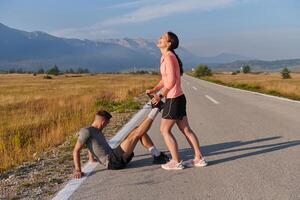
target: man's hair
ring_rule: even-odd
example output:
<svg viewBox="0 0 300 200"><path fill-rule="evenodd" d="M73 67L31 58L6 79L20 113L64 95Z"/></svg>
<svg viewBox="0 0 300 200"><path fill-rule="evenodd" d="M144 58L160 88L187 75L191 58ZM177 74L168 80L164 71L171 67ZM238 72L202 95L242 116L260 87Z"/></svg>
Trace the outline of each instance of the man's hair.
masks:
<svg viewBox="0 0 300 200"><path fill-rule="evenodd" d="M99 116L105 118L106 120L110 120L110 119L112 116L110 113L104 110L100 110L96 112L96 116Z"/></svg>

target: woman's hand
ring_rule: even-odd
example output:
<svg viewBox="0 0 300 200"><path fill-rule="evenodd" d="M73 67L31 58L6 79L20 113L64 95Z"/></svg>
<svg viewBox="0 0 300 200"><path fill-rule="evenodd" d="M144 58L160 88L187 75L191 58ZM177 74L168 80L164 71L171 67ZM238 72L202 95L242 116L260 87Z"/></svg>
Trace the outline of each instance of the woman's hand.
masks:
<svg viewBox="0 0 300 200"><path fill-rule="evenodd" d="M161 101L161 99L159 95L154 94L152 100L151 99L152 104L156 105L157 104Z"/></svg>
<svg viewBox="0 0 300 200"><path fill-rule="evenodd" d="M147 91L146 89L146 94L151 94L156 92L156 90L152 89L148 89Z"/></svg>
<svg viewBox="0 0 300 200"><path fill-rule="evenodd" d="M78 170L74 170L73 175L74 178L78 179L82 177L83 175L84 177L84 173Z"/></svg>

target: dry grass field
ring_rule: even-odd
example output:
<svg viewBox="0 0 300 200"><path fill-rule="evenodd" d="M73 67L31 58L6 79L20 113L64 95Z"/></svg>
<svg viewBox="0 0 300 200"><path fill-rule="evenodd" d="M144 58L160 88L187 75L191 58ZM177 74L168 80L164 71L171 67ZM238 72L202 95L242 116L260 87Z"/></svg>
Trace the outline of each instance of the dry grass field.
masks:
<svg viewBox="0 0 300 200"><path fill-rule="evenodd" d="M290 98L296 100L300 100L300 73L291 73L291 79L282 79L280 73L263 73L259 74L238 74L234 75L228 74L213 74L213 76L203 78L203 79L217 83L234 87L249 90L260 92L273 95L285 97Z"/></svg>
<svg viewBox="0 0 300 200"><path fill-rule="evenodd" d="M60 144L65 140L67 136L71 135L81 127L87 125L92 119L93 114L97 110L103 108L110 111L121 112L126 112L127 109L137 109L140 105L134 101L134 97L142 93L148 88L156 84L160 77L152 75L132 75L126 74L110 75L97 74L99 75L84 75L81 77L74 77L56 76L49 80L43 78L43 76L23 75L13 74L15 75L0 75L0 173L25 161L31 160L37 155L46 149Z"/></svg>

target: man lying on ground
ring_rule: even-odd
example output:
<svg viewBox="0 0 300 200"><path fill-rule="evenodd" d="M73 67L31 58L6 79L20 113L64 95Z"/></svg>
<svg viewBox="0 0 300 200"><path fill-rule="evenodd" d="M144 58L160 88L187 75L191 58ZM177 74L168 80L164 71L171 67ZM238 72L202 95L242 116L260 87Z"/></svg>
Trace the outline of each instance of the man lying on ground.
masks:
<svg viewBox="0 0 300 200"><path fill-rule="evenodd" d="M83 128L80 130L78 139L73 151L73 156L75 168L74 173L74 178L80 178L84 175L81 170L80 159L80 152L85 143L90 152L96 159L99 163L103 165L108 169L114 170L119 169L124 169L132 159L134 155L133 151L138 141L140 141L143 146L150 151L153 158L153 164L163 164L170 160L164 153L159 151L154 145L151 139L147 134L147 132L150 128L153 121L161 109L162 108L153 108L151 111L141 124L130 132L126 138L121 143L116 149L112 149L107 142L101 130L108 125L112 116L106 111L102 110L97 112L95 116L94 121L89 127Z"/></svg>

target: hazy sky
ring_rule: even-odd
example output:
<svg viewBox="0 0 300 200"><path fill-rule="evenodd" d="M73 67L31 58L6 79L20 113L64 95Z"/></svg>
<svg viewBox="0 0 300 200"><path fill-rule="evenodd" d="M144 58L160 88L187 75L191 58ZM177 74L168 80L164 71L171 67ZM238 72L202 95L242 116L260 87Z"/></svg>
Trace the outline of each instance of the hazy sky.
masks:
<svg viewBox="0 0 300 200"><path fill-rule="evenodd" d="M224 52L233 53L260 59L275 59L300 58L300 0L131 0L127 1L121 0L90 0L86 1L80 0L0 0L0 22L11 27L28 31L40 30L61 37L88 39L117 38L127 37L132 38L140 37L155 40L163 33L170 30L176 33L180 38L182 45L198 55L207 56L214 55Z"/></svg>

